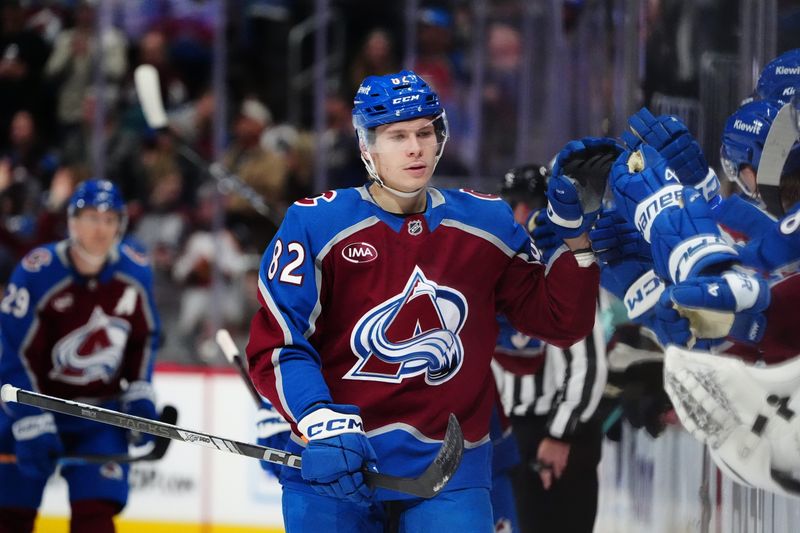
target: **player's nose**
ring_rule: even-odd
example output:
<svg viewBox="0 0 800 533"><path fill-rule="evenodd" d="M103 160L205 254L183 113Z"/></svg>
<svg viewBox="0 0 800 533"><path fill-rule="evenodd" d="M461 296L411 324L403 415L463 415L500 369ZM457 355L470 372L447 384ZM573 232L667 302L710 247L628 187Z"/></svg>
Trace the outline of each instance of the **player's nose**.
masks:
<svg viewBox="0 0 800 533"><path fill-rule="evenodd" d="M409 139L407 149L409 155L419 155L422 150L422 145L416 137L412 135Z"/></svg>

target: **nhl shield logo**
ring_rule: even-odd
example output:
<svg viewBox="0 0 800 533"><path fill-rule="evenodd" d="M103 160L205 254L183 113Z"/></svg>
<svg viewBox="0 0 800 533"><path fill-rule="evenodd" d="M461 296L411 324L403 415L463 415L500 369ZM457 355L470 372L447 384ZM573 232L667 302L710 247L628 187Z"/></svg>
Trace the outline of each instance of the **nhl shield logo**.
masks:
<svg viewBox="0 0 800 533"><path fill-rule="evenodd" d="M422 233L423 228L421 220L411 220L408 224L408 233L413 236L416 236Z"/></svg>
<svg viewBox="0 0 800 533"><path fill-rule="evenodd" d="M468 310L466 299L460 292L452 288L439 285L427 278L419 267L415 267L403 291L370 310L358 321L351 335L351 347L358 360L346 375L345 379L352 379L398 383L407 378L424 374L426 383L436 385L446 382L458 372L463 362L464 350L459 334L467 318Z"/></svg>

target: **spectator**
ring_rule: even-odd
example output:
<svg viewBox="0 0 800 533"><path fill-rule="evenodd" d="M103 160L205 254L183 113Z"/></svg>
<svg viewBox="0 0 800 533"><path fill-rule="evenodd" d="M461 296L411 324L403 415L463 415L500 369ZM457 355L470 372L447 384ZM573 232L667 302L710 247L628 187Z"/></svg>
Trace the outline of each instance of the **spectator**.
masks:
<svg viewBox="0 0 800 533"><path fill-rule="evenodd" d="M190 347L191 353L198 353L203 361L207 361L217 356L216 347L209 351L207 342L213 338L211 318L216 311L226 326L230 324L240 325L244 317L241 303L242 295L239 289L239 279L247 268L246 256L242 254L239 244L231 232L225 230L215 235L212 230L216 206L215 192L212 184L207 184L198 191L198 206L196 212L196 228L189 236L172 270L174 280L183 286L180 298L180 309L177 328L179 337L185 347ZM220 290L215 291L212 285L214 268L219 270Z"/></svg>
<svg viewBox="0 0 800 533"><path fill-rule="evenodd" d="M363 184L365 179L363 165L354 147L359 146L352 124L351 103L340 95L329 95L326 101L326 110L327 128L321 142L325 144L329 188L333 189L357 186Z"/></svg>
<svg viewBox="0 0 800 533"><path fill-rule="evenodd" d="M360 83L369 74L384 74L397 71L399 67L393 40L386 30L378 28L368 33L351 66L349 81L350 90L349 94L355 93Z"/></svg>
<svg viewBox="0 0 800 533"><path fill-rule="evenodd" d="M225 167L258 193L273 211L281 215L286 208L286 164L282 157L277 153L264 149L260 142L266 128L272 125L271 113L259 100L248 98L242 102L233 127L233 141L221 160ZM253 208L244 197L234 193L229 196L226 209L230 217L230 222L240 234L246 247L260 251L265 248L275 230L270 223Z"/></svg>
<svg viewBox="0 0 800 533"><path fill-rule="evenodd" d="M100 37L95 30L95 9L92 3L84 0L77 7L75 28L65 30L57 37L53 51L46 64L45 75L57 85L57 117L62 128L62 137L80 128L84 96L94 80L94 62L102 60L101 68L106 81L115 84L122 80L127 70L127 43L123 34L114 28L107 28Z"/></svg>
<svg viewBox="0 0 800 533"><path fill-rule="evenodd" d="M8 140L6 134L13 115L21 109L37 110L40 119L46 119L46 106L42 91L41 74L49 52L47 44L36 32L26 28L24 12L18 0L5 0L0 11L0 85L0 131L3 135L0 139L0 147L5 147Z"/></svg>

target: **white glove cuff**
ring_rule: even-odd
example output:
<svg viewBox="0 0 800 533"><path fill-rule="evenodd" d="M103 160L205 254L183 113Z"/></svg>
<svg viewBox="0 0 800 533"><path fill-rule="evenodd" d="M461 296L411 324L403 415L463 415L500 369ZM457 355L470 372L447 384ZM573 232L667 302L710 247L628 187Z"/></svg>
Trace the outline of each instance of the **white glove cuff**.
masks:
<svg viewBox="0 0 800 533"><path fill-rule="evenodd" d="M683 241L673 248L669 256L668 267L671 280L676 284L686 280L692 274L693 270L701 260L712 254L722 253L738 257L738 252L726 241L717 235L709 234L701 234Z"/></svg>
<svg viewBox="0 0 800 533"><path fill-rule="evenodd" d="M326 408L320 408L307 415L298 422L298 428L302 435L310 441L324 439L347 433L364 433L363 423L360 416L340 413Z"/></svg>
<svg viewBox="0 0 800 533"><path fill-rule="evenodd" d="M151 382L141 380L130 383L127 389L123 394L121 398L123 403L127 403L142 399L147 399L154 403L155 403L155 393Z"/></svg>
<svg viewBox="0 0 800 533"><path fill-rule="evenodd" d="M735 311L738 312L751 308L758 302L760 290L760 283L750 275L732 271L728 271L722 275L730 288L736 302L736 307Z"/></svg>
<svg viewBox="0 0 800 533"><path fill-rule="evenodd" d="M575 229L580 228L583 222L583 216L581 216L577 219L566 219L560 216L556 213L552 207L552 206L548 201L547 211L547 215L549 220L555 224L562 227L571 229Z"/></svg>
<svg viewBox="0 0 800 533"><path fill-rule="evenodd" d="M42 413L44 414L25 417L15 422L12 426L12 431L14 438L18 441L31 440L47 433L51 433L55 434L57 430L54 417L51 413Z"/></svg>
<svg viewBox="0 0 800 533"><path fill-rule="evenodd" d="M648 243L651 243L651 230L652 224L658 214L668 207L675 206L682 206L682 196L683 186L679 184L673 184L664 186L637 204L634 216L634 221L637 228Z"/></svg>
<svg viewBox="0 0 800 533"><path fill-rule="evenodd" d="M665 286L659 276L655 274L654 270L650 269L631 284L625 294L623 299L629 319L634 319L644 314L655 306L664 290Z"/></svg>

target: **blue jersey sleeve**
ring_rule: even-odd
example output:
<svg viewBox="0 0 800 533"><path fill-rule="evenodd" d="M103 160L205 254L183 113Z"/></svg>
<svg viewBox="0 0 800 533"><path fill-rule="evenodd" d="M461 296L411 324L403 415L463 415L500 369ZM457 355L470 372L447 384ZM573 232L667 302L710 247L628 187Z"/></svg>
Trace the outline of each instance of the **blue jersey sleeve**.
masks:
<svg viewBox="0 0 800 533"><path fill-rule="evenodd" d="M800 263L800 204L796 204L779 222L773 224L765 231L757 237L751 240L739 250L740 258L743 264L760 270L769 273L777 271L796 272L798 263Z"/></svg>
<svg viewBox="0 0 800 533"><path fill-rule="evenodd" d="M22 346L35 322L37 305L42 295L37 278L42 274L30 271L19 264L14 271L7 285L0 304L0 335L2 339L2 354L0 354L0 382L11 384L22 389L38 391L38 385L33 374L21 356ZM20 404L4 404L4 409L15 418L41 413L40 409Z"/></svg>
<svg viewBox="0 0 800 533"><path fill-rule="evenodd" d="M295 421L313 403L331 401L331 396L321 371L321 356L308 340L315 330L314 322L320 311L321 268L317 261L324 235L313 234L316 224L312 223L322 215L325 207L292 206L288 212L279 230L265 251L259 271L259 298L261 307L253 319L247 351L252 381L261 393L268 398L288 419Z"/></svg>

